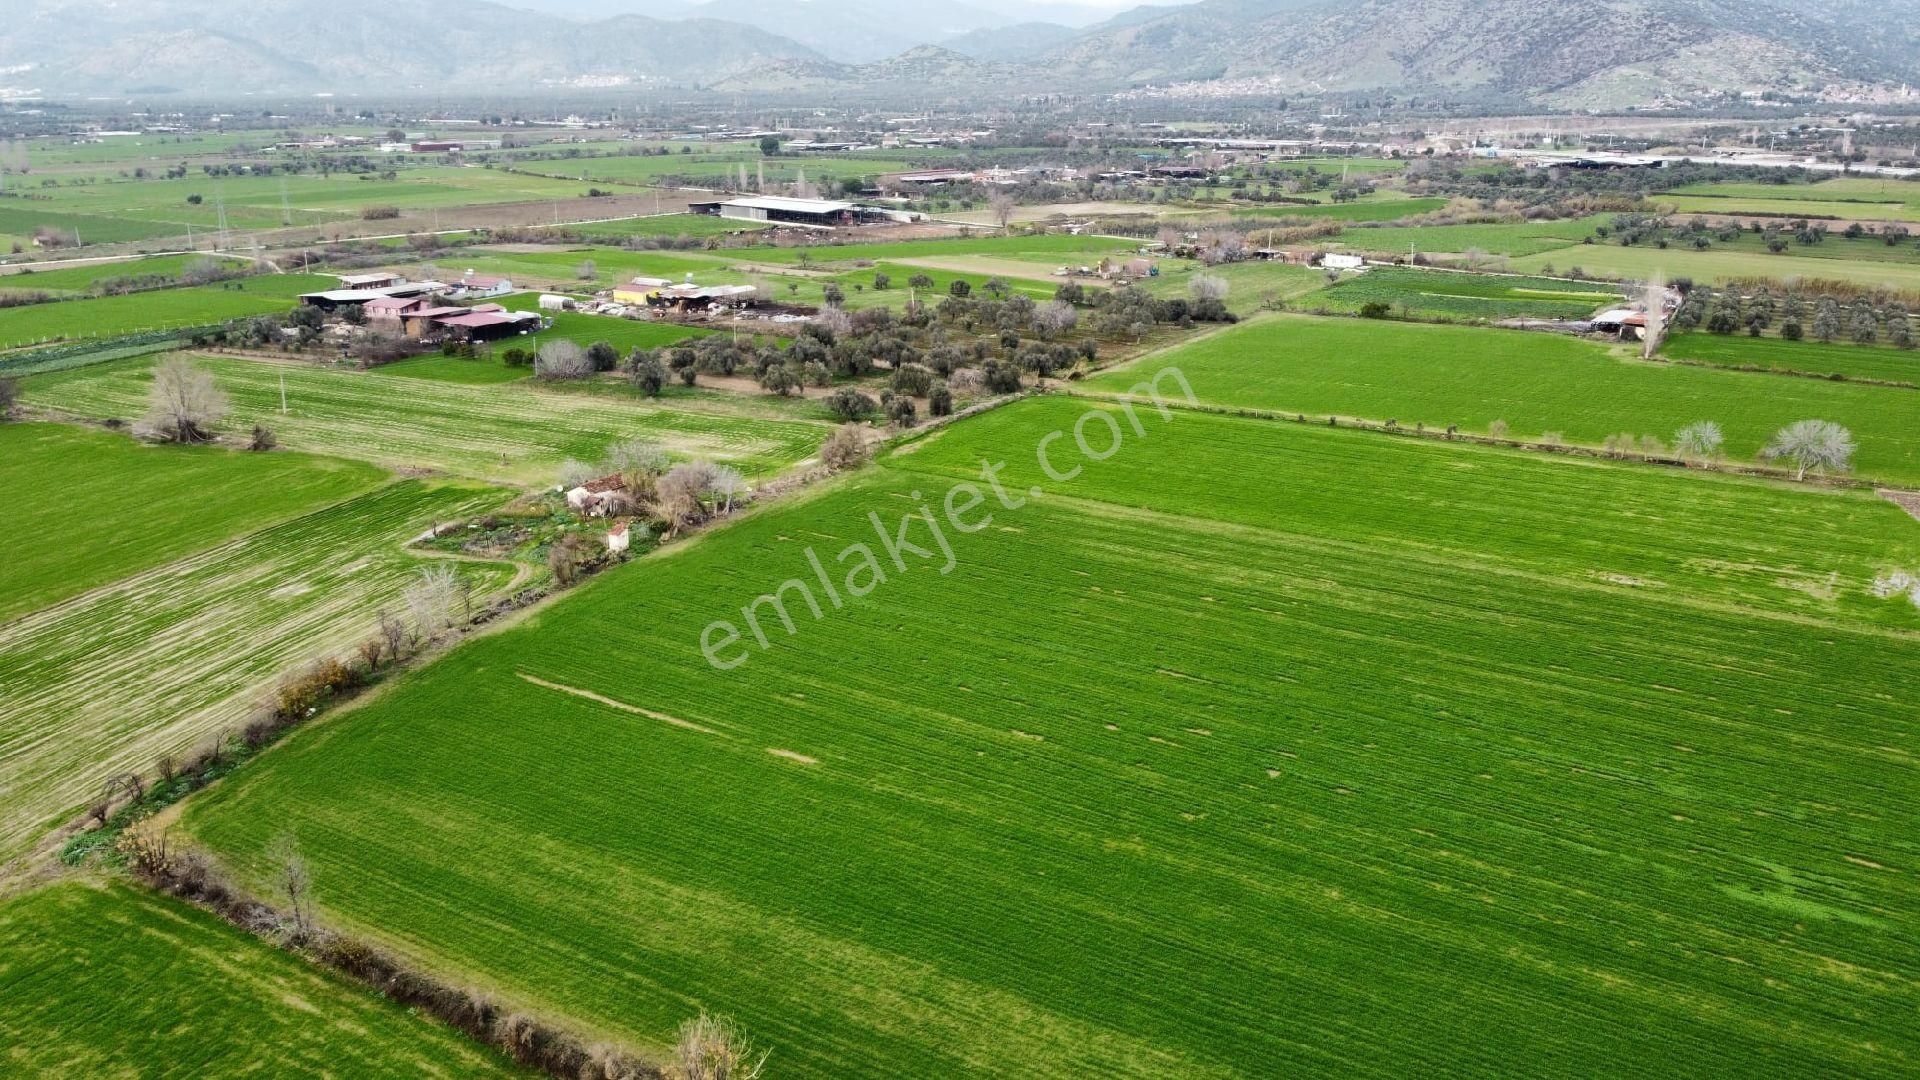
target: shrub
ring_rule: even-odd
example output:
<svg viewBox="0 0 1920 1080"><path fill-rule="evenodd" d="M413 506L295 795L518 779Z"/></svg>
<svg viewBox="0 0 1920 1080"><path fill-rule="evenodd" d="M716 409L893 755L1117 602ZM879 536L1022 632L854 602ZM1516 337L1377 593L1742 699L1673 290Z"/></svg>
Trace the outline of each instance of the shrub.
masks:
<svg viewBox="0 0 1920 1080"><path fill-rule="evenodd" d="M885 407L890 423L902 428L912 428L917 422L917 412L912 398L902 395L896 395L886 402Z"/></svg>
<svg viewBox="0 0 1920 1080"><path fill-rule="evenodd" d="M399 207L388 205L362 207L360 214L361 219L369 221L397 219L400 215Z"/></svg>
<svg viewBox="0 0 1920 1080"><path fill-rule="evenodd" d="M871 458L871 451L858 425L847 424L838 428L823 442L820 452L820 460L830 471L840 472L858 468L866 464Z"/></svg>
<svg viewBox="0 0 1920 1080"><path fill-rule="evenodd" d="M928 413L934 417L944 417L950 415L953 411L953 395L946 385L936 385L928 392Z"/></svg>
<svg viewBox="0 0 1920 1080"><path fill-rule="evenodd" d="M829 412L842 421L849 422L865 419L878 411L879 405L869 396L851 387L843 387L829 394L822 401Z"/></svg>

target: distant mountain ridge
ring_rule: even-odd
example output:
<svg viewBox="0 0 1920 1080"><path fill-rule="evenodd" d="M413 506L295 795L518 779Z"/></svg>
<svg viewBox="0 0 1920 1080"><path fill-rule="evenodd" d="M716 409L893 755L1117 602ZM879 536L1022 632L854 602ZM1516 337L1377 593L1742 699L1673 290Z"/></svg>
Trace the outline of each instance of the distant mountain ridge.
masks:
<svg viewBox="0 0 1920 1080"><path fill-rule="evenodd" d="M556 86L658 81L679 84L709 80L775 61L820 59L811 48L753 27L711 20L663 21L630 14L590 23L544 18L481 0L469 0L453 9L419 0L347 5L304 0L8 0L13 10L0 24L0 69L31 65L14 80L57 94L114 94L163 90L216 96L247 92L388 92L404 90L472 94Z"/></svg>
<svg viewBox="0 0 1920 1080"><path fill-rule="evenodd" d="M639 0L509 0L570 18L475 0L451 9L421 0L395 0L378 6L326 4L316 0L9 0L10 16L0 23L0 65L15 83L62 95L427 91L446 95L658 85L745 94L805 91L959 97L998 93L1135 91L1193 96L1387 91L1435 92L1570 109L1660 105L1734 94L1920 84L1920 0L1204 0L1186 6L1133 8L1081 30L1052 22L1018 24L1008 12L1064 10L992 0L934 6L907 0L664 0L647 6L667 18L625 13Z"/></svg>

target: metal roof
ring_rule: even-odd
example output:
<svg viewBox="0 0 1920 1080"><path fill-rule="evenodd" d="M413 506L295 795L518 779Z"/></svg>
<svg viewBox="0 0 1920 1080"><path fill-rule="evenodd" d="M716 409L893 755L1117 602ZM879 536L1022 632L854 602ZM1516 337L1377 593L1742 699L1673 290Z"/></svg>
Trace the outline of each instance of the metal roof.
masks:
<svg viewBox="0 0 1920 1080"><path fill-rule="evenodd" d="M724 205L790 212L828 214L844 212L853 209L853 204L849 202L772 196L759 196L729 200Z"/></svg>

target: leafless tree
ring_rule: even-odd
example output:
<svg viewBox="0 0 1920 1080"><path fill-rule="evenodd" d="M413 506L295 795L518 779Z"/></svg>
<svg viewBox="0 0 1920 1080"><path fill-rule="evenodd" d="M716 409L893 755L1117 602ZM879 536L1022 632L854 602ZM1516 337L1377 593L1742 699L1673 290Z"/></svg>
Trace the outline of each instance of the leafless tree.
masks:
<svg viewBox="0 0 1920 1080"><path fill-rule="evenodd" d="M856 469L865 465L871 459L871 451L859 426L854 424L846 424L836 429L824 442L820 451L820 460L831 471L838 472Z"/></svg>
<svg viewBox="0 0 1920 1080"><path fill-rule="evenodd" d="M988 204L989 211L993 219L1003 232L1008 230L1016 208L1015 202L1010 194L999 192L990 196Z"/></svg>
<svg viewBox="0 0 1920 1080"><path fill-rule="evenodd" d="M614 443L607 450L605 461L605 473L610 474L656 476L665 472L671 465L671 458L667 451L657 443L645 439L633 438Z"/></svg>
<svg viewBox="0 0 1920 1080"><path fill-rule="evenodd" d="M1762 453L1763 459L1788 461L1796 469L1796 479L1804 479L1809 472L1824 474L1844 472L1850 468L1851 459L1857 447L1849 431L1838 424L1821 420L1802 420L1781 429Z"/></svg>
<svg viewBox="0 0 1920 1080"><path fill-rule="evenodd" d="M718 467L707 461L690 461L675 466L656 481L653 506L656 513L667 523L669 535L698 519L705 511L703 499L714 487L718 472Z"/></svg>
<svg viewBox="0 0 1920 1080"><path fill-rule="evenodd" d="M1207 274L1198 274L1189 281L1189 293L1192 299L1198 301L1211 300L1225 302L1229 292L1229 284L1227 280L1217 275Z"/></svg>
<svg viewBox="0 0 1920 1080"><path fill-rule="evenodd" d="M1700 421L1678 429L1674 439L1674 450L1685 461L1696 464L1714 461L1720 457L1724 444L1724 437L1719 425L1712 421Z"/></svg>
<svg viewBox="0 0 1920 1080"><path fill-rule="evenodd" d="M1033 326L1045 337L1069 331L1077 325L1079 317L1078 311L1073 305L1055 299L1037 309L1033 317Z"/></svg>
<svg viewBox="0 0 1920 1080"><path fill-rule="evenodd" d="M1666 333L1666 310L1665 306L1666 290L1663 278L1657 272L1647 283L1644 293L1644 316L1643 359L1651 359L1663 343Z"/></svg>
<svg viewBox="0 0 1920 1080"><path fill-rule="evenodd" d="M154 370L153 382L149 394L149 409L141 425L143 433L171 442L196 443L212 440L211 427L227 413L228 399L215 383L211 375L182 357L174 357L161 362Z"/></svg>
<svg viewBox="0 0 1920 1080"><path fill-rule="evenodd" d="M576 267L576 278L585 281L592 281L597 275L597 263L591 259L585 259Z"/></svg>
<svg viewBox="0 0 1920 1080"><path fill-rule="evenodd" d="M1488 425L1488 434L1495 439L1506 439L1509 429L1509 424L1503 419L1496 419Z"/></svg>
<svg viewBox="0 0 1920 1080"><path fill-rule="evenodd" d="M565 489L571 489L603 475L595 465L577 459L569 458L563 461L558 473L558 485Z"/></svg>
<svg viewBox="0 0 1920 1080"><path fill-rule="evenodd" d="M407 639L405 624L394 613L383 609L378 614L378 624L380 636L384 640L388 657L396 661L403 657Z"/></svg>
<svg viewBox="0 0 1920 1080"><path fill-rule="evenodd" d="M836 338L851 333L853 326L851 315L840 307L822 307L811 321L830 331Z"/></svg>
<svg viewBox="0 0 1920 1080"><path fill-rule="evenodd" d="M453 624L461 599L461 586L458 574L451 565L442 563L420 569L417 579L405 589L404 599L419 634L426 639L433 638Z"/></svg>
<svg viewBox="0 0 1920 1080"><path fill-rule="evenodd" d="M728 514L732 512L736 495L744 490L745 484L742 474L733 468L726 466L715 466L710 487L715 493L724 499L722 513Z"/></svg>
<svg viewBox="0 0 1920 1080"><path fill-rule="evenodd" d="M291 832L282 832L269 848L268 855L275 865L276 884L287 900L299 934L305 936L311 929L311 874L307 863L300 850L296 837Z"/></svg>
<svg viewBox="0 0 1920 1080"><path fill-rule="evenodd" d="M535 362L535 372L537 377L550 380L569 379L583 379L592 375L594 370L592 361L583 347L569 340L560 339L547 342L539 347Z"/></svg>
<svg viewBox="0 0 1920 1080"><path fill-rule="evenodd" d="M1156 233L1156 239L1166 252L1170 253L1184 242L1184 235L1177 229L1171 226L1161 226Z"/></svg>
<svg viewBox="0 0 1920 1080"><path fill-rule="evenodd" d="M755 1080L762 1075L769 1052L755 1050L743 1029L728 1017L703 1014L681 1024L675 1051L675 1063L680 1080Z"/></svg>

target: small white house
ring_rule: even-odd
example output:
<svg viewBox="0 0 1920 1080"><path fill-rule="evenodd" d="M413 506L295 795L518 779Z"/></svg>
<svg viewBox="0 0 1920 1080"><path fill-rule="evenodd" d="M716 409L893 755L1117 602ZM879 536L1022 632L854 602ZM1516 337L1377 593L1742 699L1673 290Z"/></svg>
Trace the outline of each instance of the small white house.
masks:
<svg viewBox="0 0 1920 1080"><path fill-rule="evenodd" d="M626 523L621 523L610 529L606 535L606 542L609 553L617 555L626 553L629 549L631 540L631 532L630 525Z"/></svg>
<svg viewBox="0 0 1920 1080"><path fill-rule="evenodd" d="M1321 259L1321 266L1326 269L1347 271L1364 269L1365 264L1364 260L1360 255L1335 253L1328 253Z"/></svg>

